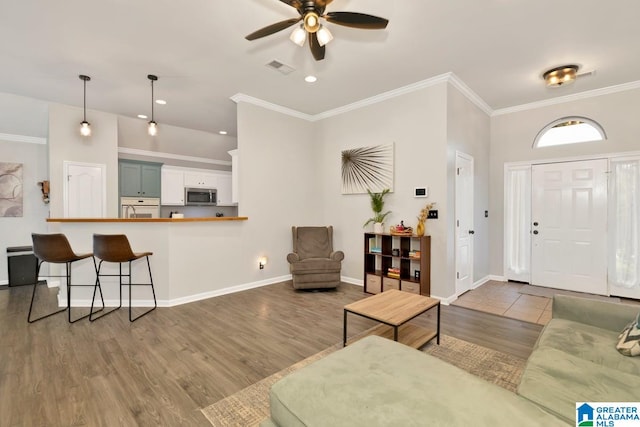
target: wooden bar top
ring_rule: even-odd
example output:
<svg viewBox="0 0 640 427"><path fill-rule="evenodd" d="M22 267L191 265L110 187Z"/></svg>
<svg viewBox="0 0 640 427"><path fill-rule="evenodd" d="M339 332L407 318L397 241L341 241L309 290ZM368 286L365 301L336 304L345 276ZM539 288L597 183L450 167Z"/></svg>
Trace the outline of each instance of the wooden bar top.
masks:
<svg viewBox="0 0 640 427"><path fill-rule="evenodd" d="M248 217L196 217L192 218L49 218L45 220L48 222L73 223L111 223L115 222L122 223L182 223L205 222L236 221L243 221L248 220Z"/></svg>

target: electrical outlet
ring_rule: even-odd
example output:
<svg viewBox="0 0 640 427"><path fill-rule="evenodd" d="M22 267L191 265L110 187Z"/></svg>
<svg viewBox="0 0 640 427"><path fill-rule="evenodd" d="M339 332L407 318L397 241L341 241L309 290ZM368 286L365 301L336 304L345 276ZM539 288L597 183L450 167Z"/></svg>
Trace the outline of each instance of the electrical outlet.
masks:
<svg viewBox="0 0 640 427"><path fill-rule="evenodd" d="M437 219L438 217L438 210L429 210L427 217L428 218L433 219Z"/></svg>

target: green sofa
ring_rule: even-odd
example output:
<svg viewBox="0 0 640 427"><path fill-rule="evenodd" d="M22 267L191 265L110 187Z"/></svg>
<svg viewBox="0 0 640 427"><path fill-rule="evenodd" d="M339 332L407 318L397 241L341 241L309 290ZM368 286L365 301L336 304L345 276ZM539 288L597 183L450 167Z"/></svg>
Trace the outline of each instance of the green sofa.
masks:
<svg viewBox="0 0 640 427"><path fill-rule="evenodd" d="M557 295L553 299L552 319L544 328L529 359L518 388L518 394L543 407L549 412L570 423L575 423L576 411L576 402L599 402L640 401L640 357L627 357L620 354L615 348L620 332L639 314L640 306L617 304L596 300Z"/></svg>
<svg viewBox="0 0 640 427"><path fill-rule="evenodd" d="M637 315L638 307L556 295L553 304L553 318L544 329L528 362L517 395L427 354L386 339L374 336L367 337L285 377L272 386L269 397L271 416L260 427L327 426L469 426L550 426L575 424L575 401L640 401L640 358L623 357L615 349L618 333Z"/></svg>

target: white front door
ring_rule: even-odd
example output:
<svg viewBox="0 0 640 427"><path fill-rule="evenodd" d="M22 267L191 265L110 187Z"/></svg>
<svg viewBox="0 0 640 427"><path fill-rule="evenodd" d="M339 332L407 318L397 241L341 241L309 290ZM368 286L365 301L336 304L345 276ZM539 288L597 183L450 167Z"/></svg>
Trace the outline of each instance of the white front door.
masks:
<svg viewBox="0 0 640 427"><path fill-rule="evenodd" d="M64 216L68 218L97 218L106 217L106 196L105 165L69 162L64 162Z"/></svg>
<svg viewBox="0 0 640 427"><path fill-rule="evenodd" d="M460 295L465 292L471 289L473 281L473 231L474 164L473 157L457 151L456 156L455 204L456 230L455 237L456 269L456 295Z"/></svg>
<svg viewBox="0 0 640 427"><path fill-rule="evenodd" d="M532 253L531 272L532 284L542 286L596 294L607 295L607 252L606 235L607 213L607 159L537 165L532 166Z"/></svg>

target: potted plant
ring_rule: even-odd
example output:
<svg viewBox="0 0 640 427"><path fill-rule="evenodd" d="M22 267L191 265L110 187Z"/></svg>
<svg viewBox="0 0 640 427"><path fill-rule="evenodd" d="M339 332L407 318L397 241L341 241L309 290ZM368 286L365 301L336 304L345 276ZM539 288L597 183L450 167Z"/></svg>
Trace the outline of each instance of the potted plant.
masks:
<svg viewBox="0 0 640 427"><path fill-rule="evenodd" d="M383 233L384 229L383 223L386 216L392 212L388 211L382 214L384 207L384 196L391 191L389 189L385 189L379 193L374 193L367 189L369 195L371 200L371 207L374 213L373 217L368 219L362 227L366 226L371 223L374 223L374 233Z"/></svg>

